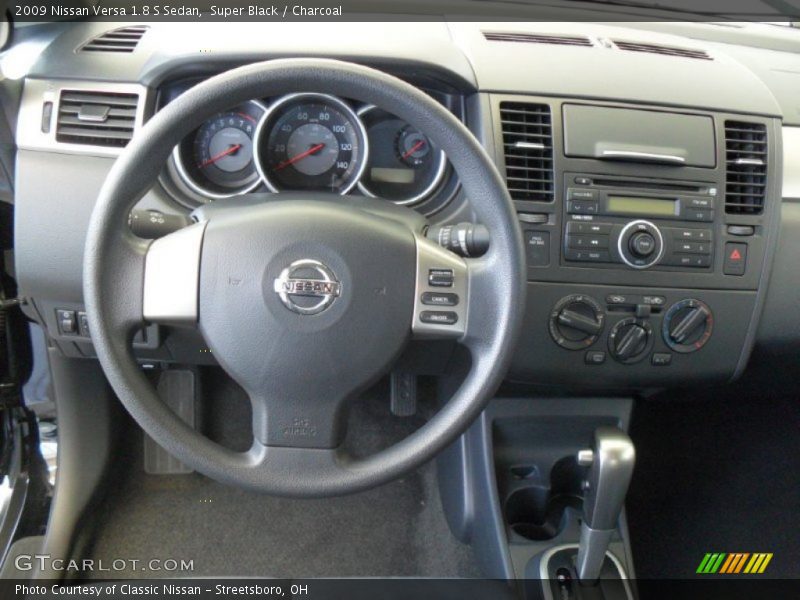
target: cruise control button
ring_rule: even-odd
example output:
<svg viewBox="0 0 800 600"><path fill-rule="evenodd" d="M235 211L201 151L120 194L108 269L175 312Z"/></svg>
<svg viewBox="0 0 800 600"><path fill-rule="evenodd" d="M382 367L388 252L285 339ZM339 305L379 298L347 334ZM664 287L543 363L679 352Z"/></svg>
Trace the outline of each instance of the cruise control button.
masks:
<svg viewBox="0 0 800 600"><path fill-rule="evenodd" d="M422 304L428 305L447 306L456 306L459 302L459 298L457 294L449 293L427 292L422 294L421 299Z"/></svg>
<svg viewBox="0 0 800 600"><path fill-rule="evenodd" d="M424 323L447 325L452 325L458 322L458 314L451 311L424 311L420 313L420 321Z"/></svg>
<svg viewBox="0 0 800 600"><path fill-rule="evenodd" d="M428 285L435 287L452 287L454 283L454 273L452 269L430 269L428 275Z"/></svg>

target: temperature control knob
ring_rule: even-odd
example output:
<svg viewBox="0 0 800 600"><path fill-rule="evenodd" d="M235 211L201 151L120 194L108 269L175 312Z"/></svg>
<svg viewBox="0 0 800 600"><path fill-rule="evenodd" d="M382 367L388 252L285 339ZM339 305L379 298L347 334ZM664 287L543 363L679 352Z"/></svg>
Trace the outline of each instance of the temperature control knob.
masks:
<svg viewBox="0 0 800 600"><path fill-rule="evenodd" d="M613 328L609 336L609 351L614 358L624 364L631 364L639 361L647 354L653 343L652 328L646 320L631 318L620 320Z"/></svg>
<svg viewBox="0 0 800 600"><path fill-rule="evenodd" d="M603 330L605 315L602 306L590 296L575 294L561 299L552 309L549 327L551 335L557 344L571 350L577 350L585 348L593 344L597 339Z"/></svg>
<svg viewBox="0 0 800 600"><path fill-rule="evenodd" d="M663 323L663 335L665 343L673 350L680 353L689 353L697 351L707 343L711 336L713 329L713 315L709 307L704 303L695 299L687 299L679 302L670 307L665 315Z"/></svg>

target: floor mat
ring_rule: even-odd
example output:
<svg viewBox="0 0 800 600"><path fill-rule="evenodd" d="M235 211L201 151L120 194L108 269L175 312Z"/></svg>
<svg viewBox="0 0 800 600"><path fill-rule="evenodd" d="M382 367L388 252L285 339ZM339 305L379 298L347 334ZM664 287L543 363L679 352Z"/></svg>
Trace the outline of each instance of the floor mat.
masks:
<svg viewBox="0 0 800 600"><path fill-rule="evenodd" d="M756 357L744 379L730 386L683 392L674 392L636 403L631 431L637 450L637 465L626 504L637 576L647 579L693 577L706 552L774 553L765 576L797 579L800 574L800 406L795 365L769 356Z"/></svg>
<svg viewBox="0 0 800 600"><path fill-rule="evenodd" d="M431 464L405 478L364 493L340 498L316 500L297 500L268 497L224 486L197 474L164 476L146 475L141 467L141 441L132 438L125 444L117 464L128 466L118 470L116 483L92 521L96 534L83 555L109 563L115 558L139 559L139 570L149 559L193 560L194 572L179 575L210 576L340 577L361 576L479 577L470 548L457 542L446 525L436 485L435 470ZM357 425L366 436L366 446L387 441L380 428L399 434L404 427L415 426L413 420L393 419L388 413L388 400L367 399L359 412ZM128 568L114 573L115 577L170 576ZM142 433L132 426L129 437L140 439ZM229 417L239 409L228 407Z"/></svg>

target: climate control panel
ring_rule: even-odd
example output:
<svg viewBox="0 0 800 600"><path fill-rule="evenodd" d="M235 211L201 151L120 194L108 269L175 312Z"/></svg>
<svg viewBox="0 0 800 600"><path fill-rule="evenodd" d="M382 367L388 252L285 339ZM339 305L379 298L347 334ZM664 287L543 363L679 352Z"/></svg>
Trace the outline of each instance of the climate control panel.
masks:
<svg viewBox="0 0 800 600"><path fill-rule="evenodd" d="M552 339L562 348L572 351L586 350L584 363L596 365L605 364L606 351L615 362L624 365L633 365L649 359L649 364L657 367L671 365L673 353L690 354L701 350L712 337L714 318L710 307L704 302L692 298L682 299L669 303L665 297L657 294L640 294L612 293L600 300L588 294L573 294L560 298L551 309L548 327Z"/></svg>

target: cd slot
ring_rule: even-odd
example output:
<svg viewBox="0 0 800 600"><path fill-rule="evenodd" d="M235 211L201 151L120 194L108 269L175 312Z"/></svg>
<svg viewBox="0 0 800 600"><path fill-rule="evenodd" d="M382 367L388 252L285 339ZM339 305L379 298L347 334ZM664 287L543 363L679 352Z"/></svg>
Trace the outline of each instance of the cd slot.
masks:
<svg viewBox="0 0 800 600"><path fill-rule="evenodd" d="M636 189L644 189L664 191L672 191L692 193L707 193L707 186L693 184L660 182L649 180L645 181L621 179L592 176L593 185L606 187Z"/></svg>

